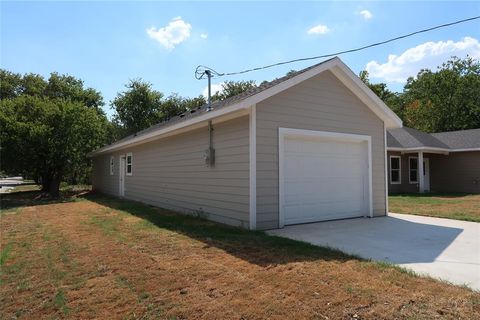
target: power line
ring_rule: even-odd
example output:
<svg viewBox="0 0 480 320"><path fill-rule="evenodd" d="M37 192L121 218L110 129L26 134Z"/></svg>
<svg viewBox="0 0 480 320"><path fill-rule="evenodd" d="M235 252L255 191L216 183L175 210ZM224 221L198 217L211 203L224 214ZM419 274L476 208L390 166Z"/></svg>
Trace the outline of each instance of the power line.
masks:
<svg viewBox="0 0 480 320"><path fill-rule="evenodd" d="M352 49L337 52L333 53L310 57L295 59L276 63L259 67L248 69L242 71L225 73L220 73L216 71L211 68L201 65L197 67L195 74L197 79L201 79L206 71L210 71L214 75L218 77L227 76L237 75L255 71L261 70L291 63L318 59L331 57L343 54L355 52L378 46L402 39L415 35L450 26L467 22L474 20L480 19L480 15L472 17L432 27L420 30L379 42Z"/></svg>

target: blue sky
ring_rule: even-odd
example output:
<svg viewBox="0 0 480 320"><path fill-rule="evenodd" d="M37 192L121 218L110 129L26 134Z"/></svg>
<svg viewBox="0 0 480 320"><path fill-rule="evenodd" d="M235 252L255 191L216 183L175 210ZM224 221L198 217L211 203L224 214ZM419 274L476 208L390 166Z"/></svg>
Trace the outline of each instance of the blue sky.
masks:
<svg viewBox="0 0 480 320"><path fill-rule="evenodd" d="M90 2L1 2L1 35L0 64L2 68L19 73L34 72L45 76L54 71L70 74L83 79L86 85L100 91L105 98L107 114L112 113L108 104L130 79L139 77L152 83L154 88L167 94L175 92L183 96L196 96L202 93L207 82L194 79L194 69L201 63L222 72L230 72L296 58L324 54L360 46L424 28L480 14L480 2L253 2ZM356 72L368 69L374 82L386 81L393 90L401 90L405 78L424 67L434 68L452 54L464 57L467 53L480 59L480 20L416 36L376 48L340 56ZM213 79L214 85L226 80L252 79L259 82L281 76L292 69L300 69L319 61L309 61L228 78Z"/></svg>

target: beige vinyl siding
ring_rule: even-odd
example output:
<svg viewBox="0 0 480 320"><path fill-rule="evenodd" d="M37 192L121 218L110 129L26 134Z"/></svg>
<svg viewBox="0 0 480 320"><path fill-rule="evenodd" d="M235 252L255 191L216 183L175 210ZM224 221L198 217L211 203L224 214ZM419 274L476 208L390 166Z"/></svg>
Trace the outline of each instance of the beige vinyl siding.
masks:
<svg viewBox="0 0 480 320"><path fill-rule="evenodd" d="M213 138L213 146L215 150L215 164L213 168L206 166L204 158L204 152L208 147L208 130L206 126L192 131L139 145L135 147L123 149L121 153L125 154L131 152L133 156L133 176L125 176L125 197L130 199L181 212L199 214L215 221L232 225L248 228L249 208L249 124L248 115L214 125ZM102 171L109 173L107 165Z"/></svg>
<svg viewBox="0 0 480 320"><path fill-rule="evenodd" d="M110 158L112 154L98 156L92 159L92 185L94 190L99 192L116 196L118 195L119 180L119 160L118 156L114 156L114 168L113 175L110 175Z"/></svg>
<svg viewBox="0 0 480 320"><path fill-rule="evenodd" d="M383 122L328 70L258 104L256 109L257 137L257 228L262 229L277 228L279 224L278 183L278 131L280 127L367 135L372 137L372 167L373 211L375 216L385 215L385 163L384 130Z"/></svg>
<svg viewBox="0 0 480 320"><path fill-rule="evenodd" d="M432 192L455 192L480 193L480 151L475 151L471 152L454 152L447 155L443 155L435 154L429 155L430 161L430 179Z"/></svg>

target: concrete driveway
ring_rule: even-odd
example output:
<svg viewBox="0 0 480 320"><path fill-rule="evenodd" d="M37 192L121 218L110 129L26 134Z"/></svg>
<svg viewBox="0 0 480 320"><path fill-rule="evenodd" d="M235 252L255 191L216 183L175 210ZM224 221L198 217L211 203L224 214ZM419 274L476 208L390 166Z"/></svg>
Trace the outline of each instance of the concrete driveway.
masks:
<svg viewBox="0 0 480 320"><path fill-rule="evenodd" d="M424 274L460 285L465 285L480 291L480 223L400 214L390 214L386 217L351 219L290 226L280 229L268 231L269 234L303 241L322 246L327 246L368 259L394 263L412 270L420 274Z"/></svg>

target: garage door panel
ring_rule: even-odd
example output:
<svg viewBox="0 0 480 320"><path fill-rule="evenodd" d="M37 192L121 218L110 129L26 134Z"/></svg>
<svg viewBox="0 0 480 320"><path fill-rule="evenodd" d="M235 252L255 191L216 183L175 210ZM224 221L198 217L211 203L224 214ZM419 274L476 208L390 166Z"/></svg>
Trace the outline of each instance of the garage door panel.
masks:
<svg viewBox="0 0 480 320"><path fill-rule="evenodd" d="M362 216L362 211L358 209L356 201L346 201L332 201L309 203L296 204L294 205L285 207L285 216L286 214L285 224L292 224L319 221L318 214L319 210L323 211L322 220L329 220L349 218L354 214L356 216Z"/></svg>
<svg viewBox="0 0 480 320"><path fill-rule="evenodd" d="M352 199L362 200L364 196L362 187L361 190L358 186L363 184L363 179L324 179L321 184L317 181L307 182L302 181L292 182L287 182L285 188L285 202L288 203L292 201L305 201L309 199L323 199L337 201ZM331 192L333 189L339 190L336 192Z"/></svg>
<svg viewBox="0 0 480 320"><path fill-rule="evenodd" d="M292 138L286 137L284 141L283 168L283 211L285 224L301 223L364 216L366 212L368 177L368 146L366 142L340 141L315 137L302 138L298 137Z"/></svg>

